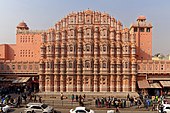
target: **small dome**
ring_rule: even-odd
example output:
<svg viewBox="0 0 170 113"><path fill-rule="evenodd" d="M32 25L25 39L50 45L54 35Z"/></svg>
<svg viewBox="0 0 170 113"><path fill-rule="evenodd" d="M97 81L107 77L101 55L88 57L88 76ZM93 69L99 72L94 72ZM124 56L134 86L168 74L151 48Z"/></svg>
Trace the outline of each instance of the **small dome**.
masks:
<svg viewBox="0 0 170 113"><path fill-rule="evenodd" d="M24 29L28 30L29 29L27 25L24 21L23 21L19 23L17 27L19 29Z"/></svg>
<svg viewBox="0 0 170 113"><path fill-rule="evenodd" d="M136 19L139 20L146 20L146 17L142 15L141 15Z"/></svg>
<svg viewBox="0 0 170 113"><path fill-rule="evenodd" d="M92 14L94 12L92 10L88 9L84 11L86 14Z"/></svg>

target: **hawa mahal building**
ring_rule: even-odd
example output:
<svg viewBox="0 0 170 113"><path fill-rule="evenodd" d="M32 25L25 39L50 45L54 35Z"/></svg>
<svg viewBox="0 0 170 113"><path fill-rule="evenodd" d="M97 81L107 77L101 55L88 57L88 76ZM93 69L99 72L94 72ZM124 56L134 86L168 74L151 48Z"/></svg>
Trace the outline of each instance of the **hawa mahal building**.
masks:
<svg viewBox="0 0 170 113"><path fill-rule="evenodd" d="M156 61L152 60L152 24L146 20L146 16L139 16L135 22L131 24L130 28L124 28L121 22L108 14L90 10L86 10L79 12L74 12L69 14L64 18L56 23L53 27L43 31L34 30L30 30L25 22L20 22L16 28L16 44L0 44L0 77L16 77L22 79L31 77L34 82L39 84L39 91L42 92L135 92L139 89L158 89L166 87L169 87L170 74L170 61Z"/></svg>

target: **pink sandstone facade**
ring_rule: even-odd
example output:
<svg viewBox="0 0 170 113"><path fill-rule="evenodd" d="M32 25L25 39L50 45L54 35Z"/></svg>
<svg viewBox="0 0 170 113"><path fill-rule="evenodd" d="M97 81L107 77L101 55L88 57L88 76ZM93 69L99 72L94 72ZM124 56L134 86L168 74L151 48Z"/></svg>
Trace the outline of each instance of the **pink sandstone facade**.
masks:
<svg viewBox="0 0 170 113"><path fill-rule="evenodd" d="M16 44L0 44L0 75L5 77L20 76L39 77L39 91L42 92L136 92L137 80L144 80L149 74L149 77L160 76L163 72L165 76L170 72L169 67L169 61L159 62L160 61L155 62L151 60L152 56L152 27L151 23L147 22L145 16L139 16L136 22L131 25L130 28L124 28L121 22L110 16L106 13L102 13L97 11L86 10L81 12L72 13L56 23L54 27L43 31L30 31L26 23L22 22L17 26L16 35ZM151 71L147 71L148 65L152 65ZM158 63L159 65L157 71L155 67ZM144 65L147 67L144 71Z"/></svg>

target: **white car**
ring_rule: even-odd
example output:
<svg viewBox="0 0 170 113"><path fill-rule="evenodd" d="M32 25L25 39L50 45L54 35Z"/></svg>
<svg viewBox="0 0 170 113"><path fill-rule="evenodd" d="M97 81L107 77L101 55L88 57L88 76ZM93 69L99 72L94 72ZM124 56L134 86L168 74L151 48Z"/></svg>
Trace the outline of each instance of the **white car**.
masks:
<svg viewBox="0 0 170 113"><path fill-rule="evenodd" d="M75 109L71 109L70 112L71 113L94 113L94 111L90 109L88 109L84 107L77 107Z"/></svg>
<svg viewBox="0 0 170 113"><path fill-rule="evenodd" d="M10 110L10 106L4 104L0 104L0 112L2 112L6 113Z"/></svg>
<svg viewBox="0 0 170 113"><path fill-rule="evenodd" d="M47 105L43 103L28 103L26 106L25 111L24 109L25 113L32 113L34 111L36 113L53 113L54 111L53 107Z"/></svg>
<svg viewBox="0 0 170 113"><path fill-rule="evenodd" d="M170 104L163 104L163 113L170 113ZM161 109L159 107L159 113L161 113Z"/></svg>

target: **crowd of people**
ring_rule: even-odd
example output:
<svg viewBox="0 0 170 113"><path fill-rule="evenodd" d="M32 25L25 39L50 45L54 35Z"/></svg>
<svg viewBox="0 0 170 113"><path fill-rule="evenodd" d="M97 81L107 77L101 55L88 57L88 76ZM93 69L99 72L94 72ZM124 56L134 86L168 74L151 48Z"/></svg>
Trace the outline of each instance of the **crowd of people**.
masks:
<svg viewBox="0 0 170 113"><path fill-rule="evenodd" d="M42 102L42 98L39 96L35 95L33 91L31 90L30 89L30 88L23 86L25 87L21 86L17 86L13 87L14 86L8 86L10 87L2 88L1 86L0 91L0 103L5 104L7 104L13 107L19 107L22 105L20 104L25 104L29 102L40 102L40 103Z"/></svg>
<svg viewBox="0 0 170 113"><path fill-rule="evenodd" d="M113 108L111 107L119 108L117 107L121 108L130 107L135 105L139 107L140 107L141 103L142 104L139 98L138 100L136 97L129 97L128 95L126 99L122 99L116 98L112 96L111 98L110 96L108 97L96 98L95 101L95 106L98 107L102 107Z"/></svg>
<svg viewBox="0 0 170 113"><path fill-rule="evenodd" d="M145 96L141 94L137 97L133 96L133 97L128 94L126 98L122 99L123 98L117 98L113 96L103 97L99 97L95 98L95 106L98 108L106 107L107 108L116 108L117 111L119 108L123 108L135 106L138 108L144 107L148 110L151 108L154 112L154 110L158 110L162 104L163 99L164 100L163 96L152 96L145 95ZM42 102L42 98L39 96L34 94L33 91L30 90L30 88L21 86L11 86L7 88L0 87L0 103L13 105L11 106L16 107L20 107L22 103L27 104L25 103L32 102ZM72 103L74 102L78 102L80 106L84 106L84 102L87 100L88 102L88 99L85 94L83 95L72 94L69 98L70 98ZM61 95L61 100L66 99L69 97L64 96L62 92ZM163 103L167 103L165 100Z"/></svg>
<svg viewBox="0 0 170 113"><path fill-rule="evenodd" d="M9 94L20 94L25 92L26 89L27 91L31 92L30 88L31 89L29 86L19 86L13 85L11 86L5 87L1 86L0 89L0 96L6 94L4 95Z"/></svg>
<svg viewBox="0 0 170 113"><path fill-rule="evenodd" d="M84 106L84 102L86 98L86 97L85 93L82 97L82 95L76 95L72 94L71 97L72 104L74 102L79 102L79 103L80 106ZM68 98L64 96L62 92L60 95L61 96L61 100L66 99Z"/></svg>

